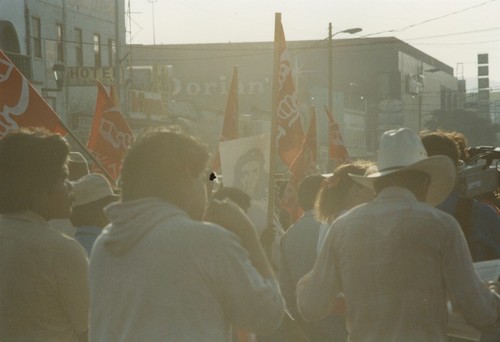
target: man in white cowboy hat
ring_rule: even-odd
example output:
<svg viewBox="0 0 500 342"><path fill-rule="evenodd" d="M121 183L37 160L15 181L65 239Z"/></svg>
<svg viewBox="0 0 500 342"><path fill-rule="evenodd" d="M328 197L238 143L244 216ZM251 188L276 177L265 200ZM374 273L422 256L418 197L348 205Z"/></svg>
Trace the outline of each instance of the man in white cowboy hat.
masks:
<svg viewBox="0 0 500 342"><path fill-rule="evenodd" d="M356 207L333 222L313 270L300 280L297 287L298 310L305 320L311 321L321 319L330 313L332 305L340 292L344 293L348 305L347 323L350 341L447 341L447 299L451 301L454 307L460 310L468 323L480 330L494 329L500 325L500 298L486 287L477 276L463 235L457 222L452 216L433 207L447 197L454 187L456 174L454 165L450 158L445 156L428 157L418 135L406 128L386 132L382 135L378 155L378 172L365 176L350 176L357 182L375 190L377 195L374 201Z"/></svg>

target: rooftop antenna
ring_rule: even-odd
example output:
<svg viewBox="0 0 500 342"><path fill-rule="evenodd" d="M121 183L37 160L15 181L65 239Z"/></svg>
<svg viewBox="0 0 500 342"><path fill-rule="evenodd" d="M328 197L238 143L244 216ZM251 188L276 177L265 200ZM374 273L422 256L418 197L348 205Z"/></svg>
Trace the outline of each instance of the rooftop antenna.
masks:
<svg viewBox="0 0 500 342"><path fill-rule="evenodd" d="M460 62L456 64L456 75L457 79L463 80L464 79L463 64L464 63Z"/></svg>
<svg viewBox="0 0 500 342"><path fill-rule="evenodd" d="M154 3L158 1L156 0L147 0L151 3L152 7L152 17L153 33L153 45L156 45L155 40L155 22L154 7Z"/></svg>

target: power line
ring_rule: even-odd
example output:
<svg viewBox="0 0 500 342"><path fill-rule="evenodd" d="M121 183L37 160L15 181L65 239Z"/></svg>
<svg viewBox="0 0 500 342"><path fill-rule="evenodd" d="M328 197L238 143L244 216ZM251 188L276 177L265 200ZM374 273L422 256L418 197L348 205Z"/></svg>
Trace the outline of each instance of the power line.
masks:
<svg viewBox="0 0 500 342"><path fill-rule="evenodd" d="M401 32L414 27L425 24L429 22L436 21L456 14L461 13L480 7L496 1L498 0L490 0L485 2L484 2L464 9L456 11L440 16L428 19L425 20L414 24L409 25L400 29L393 29L369 34L362 36L362 38L380 34L385 33L390 33Z"/></svg>
<svg viewBox="0 0 500 342"><path fill-rule="evenodd" d="M448 37L453 36L470 34L487 32L500 30L500 27L495 27L491 28L481 29L476 30L459 32L446 34L437 35L427 36L412 38L406 38L405 41L412 41L424 39L428 39L444 37Z"/></svg>
<svg viewBox="0 0 500 342"><path fill-rule="evenodd" d="M483 41L479 42L457 43L418 43L418 45L433 46L463 46L476 45L487 44L491 43L498 42L500 41L500 39L496 39L496 40ZM477 62L472 62L475 63Z"/></svg>

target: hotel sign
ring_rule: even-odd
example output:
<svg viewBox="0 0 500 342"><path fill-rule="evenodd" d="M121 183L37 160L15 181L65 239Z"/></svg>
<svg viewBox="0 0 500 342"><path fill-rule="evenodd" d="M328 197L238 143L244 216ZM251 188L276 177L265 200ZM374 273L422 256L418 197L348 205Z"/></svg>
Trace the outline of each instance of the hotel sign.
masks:
<svg viewBox="0 0 500 342"><path fill-rule="evenodd" d="M66 73L66 84L70 86L95 86L97 80L98 80L105 85L109 85L113 84L114 80L114 74L113 67L68 67Z"/></svg>

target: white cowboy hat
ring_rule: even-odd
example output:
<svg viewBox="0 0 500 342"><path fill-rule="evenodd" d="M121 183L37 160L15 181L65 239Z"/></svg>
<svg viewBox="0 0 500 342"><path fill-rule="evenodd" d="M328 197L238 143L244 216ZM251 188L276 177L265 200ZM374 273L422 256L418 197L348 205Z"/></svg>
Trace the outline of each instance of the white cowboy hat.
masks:
<svg viewBox="0 0 500 342"><path fill-rule="evenodd" d="M362 176L350 174L348 175L356 182L373 190L374 181L379 178L403 171L422 171L430 176L430 182L426 199L427 203L435 206L444 201L452 191L455 185L456 179L456 168L452 160L447 156L440 155L428 157L427 153L418 135L406 127L395 130L385 131L381 137L377 160L377 171L366 176Z"/></svg>

